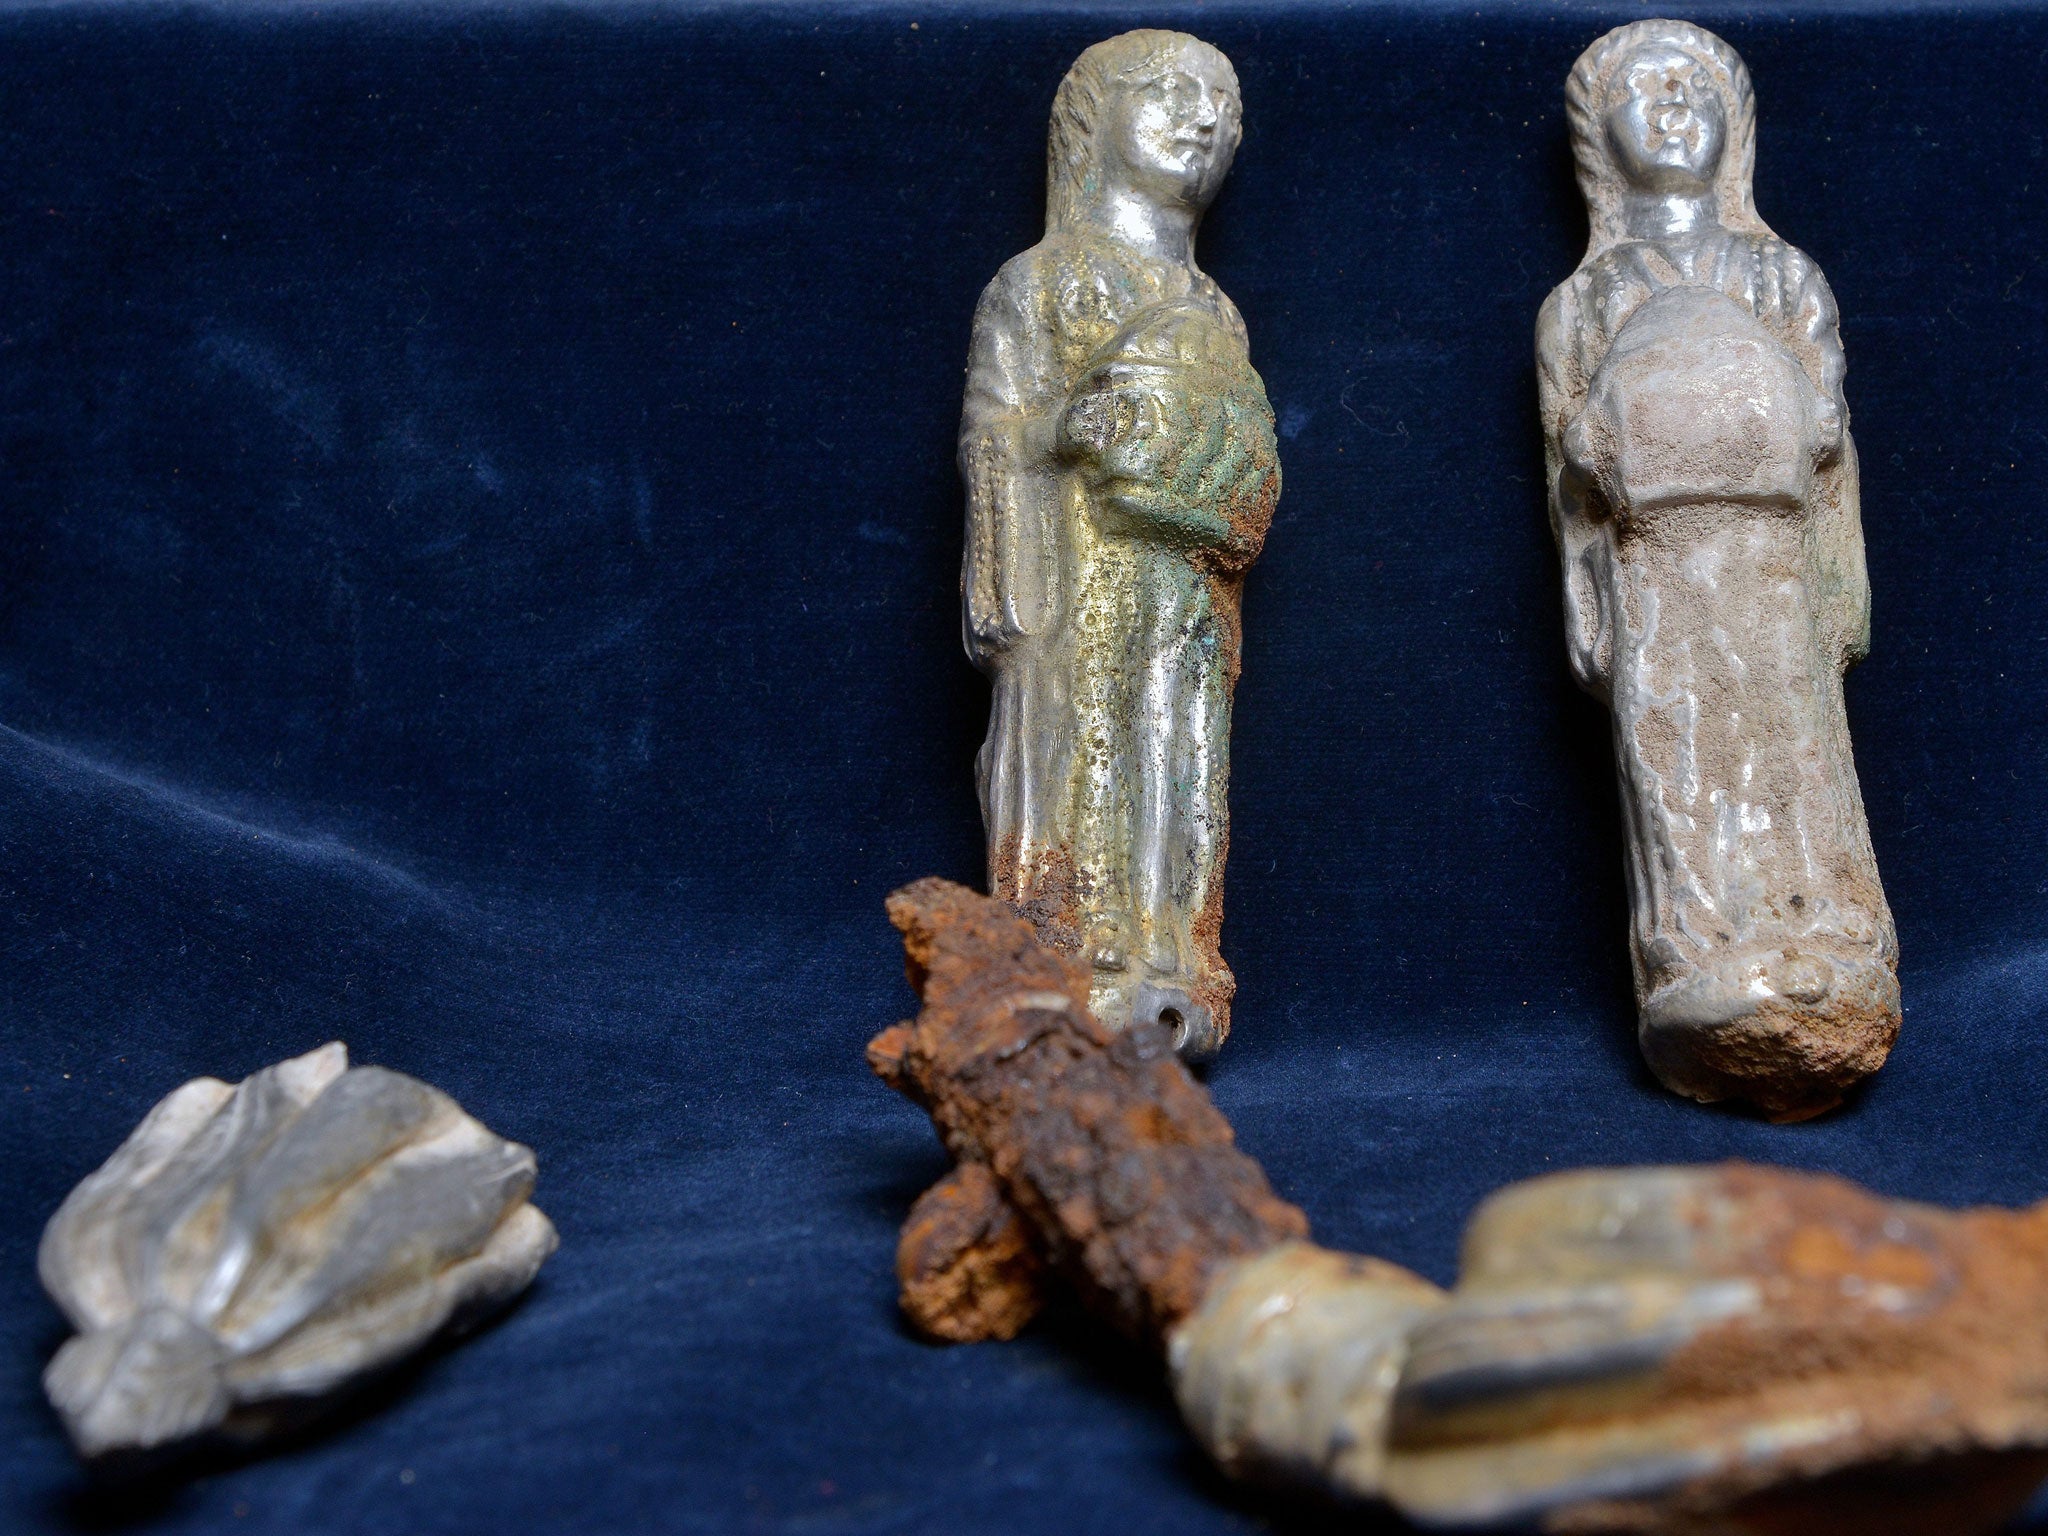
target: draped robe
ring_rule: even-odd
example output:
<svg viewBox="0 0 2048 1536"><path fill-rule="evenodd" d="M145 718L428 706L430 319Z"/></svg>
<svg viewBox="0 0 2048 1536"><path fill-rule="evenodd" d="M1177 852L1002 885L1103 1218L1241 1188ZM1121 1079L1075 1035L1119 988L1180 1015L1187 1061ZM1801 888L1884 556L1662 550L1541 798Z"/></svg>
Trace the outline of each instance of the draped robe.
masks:
<svg viewBox="0 0 2048 1536"><path fill-rule="evenodd" d="M1095 233L1056 234L1006 265L985 293L976 317L960 451L969 507L962 599L967 650L994 680L990 730L978 760L992 893L1015 903L1057 947L1085 953L1095 965L1094 1007L1113 1025L1140 1014L1175 1026L1189 1055L1212 1052L1227 1030L1232 979L1217 947L1227 835L1228 719L1238 660L1237 594L1279 494L1270 415L1233 305L1204 275L1147 259Z"/></svg>
<svg viewBox="0 0 2048 1536"><path fill-rule="evenodd" d="M1550 449L1551 507L1564 565L1568 650L1580 683L1612 705L1627 844L1634 962L1646 1055L1668 1083L1702 1097L1720 1097L1743 1069L1730 1025L1806 1029L1800 1047L1819 1076L1854 1077L1881 1061L1897 1030L1896 937L1871 848L1848 735L1840 674L1867 650L1869 615L1855 457L1841 394L1843 363L1833 299L1815 265L1775 237L1714 229L1688 237L1620 243L1591 260L1546 303L1538 330L1541 406ZM1723 1034L1720 1060L1702 1058L1702 1039Z"/></svg>

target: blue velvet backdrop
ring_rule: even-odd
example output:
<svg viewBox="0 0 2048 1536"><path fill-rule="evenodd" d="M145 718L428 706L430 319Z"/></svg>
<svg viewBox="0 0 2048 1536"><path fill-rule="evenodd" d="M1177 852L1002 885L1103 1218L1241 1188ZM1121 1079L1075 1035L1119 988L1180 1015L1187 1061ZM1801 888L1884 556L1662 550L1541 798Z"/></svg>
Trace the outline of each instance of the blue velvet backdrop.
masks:
<svg viewBox="0 0 2048 1536"><path fill-rule="evenodd" d="M1294 1526L1205 1472L1147 1361L1071 1316L1007 1345L938 1350L909 1339L893 1313L894 1225L943 1160L923 1117L868 1078L862 1044L911 1005L880 897L914 875L980 875L971 761L987 701L955 638L960 499L951 462L967 324L981 284L1039 232L1044 119L1055 81L1086 42L1138 22L1189 25L1232 54L1247 96L1247 141L1202 250L1245 314L1281 423L1287 492L1248 595L1226 948L1242 980L1236 1035L1209 1083L1246 1144L1326 1239L1450 1278L1464 1214L1501 1182L1569 1165L1745 1156L1838 1170L1889 1192L1954 1203L2048 1196L2048 927L2047 162L2048 12L1693 6L1749 59L1761 99L1760 208L1826 269L1841 300L1876 605L1875 653L1848 687L1857 754L1904 953L1906 1031L1887 1071L1842 1114L1786 1129L1659 1093L1632 1045L1617 818L1604 714L1567 681L1533 407L1531 322L1584 239L1563 138L1561 81L1583 44L1639 6L1229 5L1086 10L894 4L859 8L20 8L0 12L0 1154L0 1519L28 1530L333 1531L1210 1532ZM563 1246L522 1308L306 1445L125 1504L86 1495L36 1380L63 1330L32 1274L40 1224L156 1098L192 1074L233 1077L328 1039L445 1087L494 1128L534 1145Z"/></svg>

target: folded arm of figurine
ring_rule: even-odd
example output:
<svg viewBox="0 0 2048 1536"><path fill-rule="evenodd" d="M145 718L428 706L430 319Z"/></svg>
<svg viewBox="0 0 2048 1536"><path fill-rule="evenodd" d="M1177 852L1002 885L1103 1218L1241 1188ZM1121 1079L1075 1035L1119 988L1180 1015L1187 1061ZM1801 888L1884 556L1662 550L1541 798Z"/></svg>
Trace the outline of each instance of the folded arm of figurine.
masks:
<svg viewBox="0 0 2048 1536"><path fill-rule="evenodd" d="M2048 1278L2048 1209L1954 1212L1876 1197L1838 1179L1742 1165L1575 1172L1514 1185L1485 1202L1468 1226L1457 1287L1448 1293L1395 1266L1311 1246L1301 1212L1281 1201L1154 1026L1111 1036L1086 1013L1086 976L998 902L928 879L890 898L924 1010L869 1047L877 1072L926 1107L961 1167L920 1204L904 1237L906 1307L939 1337L999 1337L1021 1325L1049 1274L1168 1357L1183 1417L1229 1473L1390 1504L1421 1525L1644 1533L1964 1533L1994 1530L2048 1471L2048 1336L2036 1300Z"/></svg>
<svg viewBox="0 0 2048 1536"><path fill-rule="evenodd" d="M1061 416L1057 446L1096 491L1096 519L1103 532L1179 549L1226 573L1243 571L1257 557L1280 494L1273 419L1261 382L1243 354L1241 338L1217 316L1198 305L1180 302L1145 309L1090 363Z"/></svg>

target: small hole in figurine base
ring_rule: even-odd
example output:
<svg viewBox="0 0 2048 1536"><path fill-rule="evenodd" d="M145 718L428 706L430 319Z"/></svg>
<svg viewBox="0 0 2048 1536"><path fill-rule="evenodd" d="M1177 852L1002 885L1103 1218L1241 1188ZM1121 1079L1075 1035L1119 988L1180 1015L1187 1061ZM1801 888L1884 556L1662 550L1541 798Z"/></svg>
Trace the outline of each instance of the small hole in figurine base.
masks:
<svg viewBox="0 0 2048 1536"><path fill-rule="evenodd" d="M1161 1010L1158 1021L1172 1032L1174 1049L1178 1052L1184 1046L1187 1033L1186 1021L1179 1010L1169 1007Z"/></svg>
<svg viewBox="0 0 2048 1536"><path fill-rule="evenodd" d="M1132 998L1129 1015L1130 1024L1155 1023L1168 1032L1172 1049L1183 1061L1195 1064L1213 1059L1221 1043L1212 1012L1181 987L1149 981L1139 984Z"/></svg>

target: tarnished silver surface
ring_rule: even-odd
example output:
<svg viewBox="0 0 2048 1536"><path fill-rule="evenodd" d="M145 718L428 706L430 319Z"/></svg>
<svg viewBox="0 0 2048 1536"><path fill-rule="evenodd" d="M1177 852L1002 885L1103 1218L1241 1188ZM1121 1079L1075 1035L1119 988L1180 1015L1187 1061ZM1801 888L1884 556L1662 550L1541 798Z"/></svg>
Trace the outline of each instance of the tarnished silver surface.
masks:
<svg viewBox="0 0 2048 1536"><path fill-rule="evenodd" d="M1175 1395L1186 1423L1209 1454L1233 1476L1371 1499L1381 1496L1390 1407L1414 1326L1445 1302L1443 1291L1398 1266L1301 1243L1285 1244L1238 1263L1216 1282L1201 1308L1173 1334L1168 1348Z"/></svg>
<svg viewBox="0 0 2048 1536"><path fill-rule="evenodd" d="M81 1455L92 1459L158 1453L207 1434L248 1441L295 1422L318 1400L409 1353L452 1321L465 1321L519 1293L557 1244L553 1225L528 1202L536 1166L530 1150L495 1136L437 1089L381 1067L350 1068L338 1042L258 1072L234 1087L210 1077L191 1080L160 1102L110 1159L75 1189L47 1225L38 1257L42 1283L78 1331L46 1369L45 1387Z"/></svg>
<svg viewBox="0 0 2048 1536"><path fill-rule="evenodd" d="M1468 1225L1458 1286L1449 1306L1414 1330L1395 1404L1386 1496L1423 1523L1468 1526L1511 1524L1590 1500L1655 1497L1745 1456L1760 1460L1806 1445L1834 1421L1801 1410L1789 1424L1714 1415L1711 1405L1686 1402L1658 1411L1659 1372L1704 1331L1738 1318L1753 1321L1764 1306L1763 1276L1734 1272L1745 1255L1746 1213L1712 1168L1654 1168L1565 1174L1510 1187L1486 1201Z"/></svg>
<svg viewBox="0 0 2048 1536"><path fill-rule="evenodd" d="M1086 955L1095 968L1090 1007L1113 1028L1140 1016L1169 1024L1184 1055L1212 1054L1227 1031L1232 978L1218 950L1227 814L1229 712L1239 653L1239 588L1269 524L1280 485L1270 411L1236 309L1194 260L1196 227L1230 167L1242 131L1238 85L1227 58L1186 34L1138 30L1088 48L1059 87L1051 115L1046 238L1002 267L976 311L959 453L968 504L963 583L965 646L995 683L990 733L978 761L992 893L1018 905L1054 946Z"/></svg>
<svg viewBox="0 0 2048 1536"><path fill-rule="evenodd" d="M1632 909L1633 953L1644 1055L1668 1087L1703 1100L1746 1097L1782 1119L1821 1112L1883 1062L1899 1027L1895 932L1873 857L1844 714L1840 674L1868 650L1869 612L1855 450L1848 429L1835 301L1817 266L1763 223L1752 202L1755 106L1745 66L1721 39L1686 23L1653 19L1615 29L1574 66L1567 92L1574 146L1592 231L1587 257L1543 305L1536 337L1553 525L1562 557L1568 651L1578 681L1613 707Z"/></svg>
<svg viewBox="0 0 2048 1536"><path fill-rule="evenodd" d="M1418 1523L1471 1528L1539 1521L1549 1530L1665 1532L1921 1532L1949 1536L1996 1527L2047 1469L2048 1402L2038 1385L2043 1336L2035 1317L2047 1235L2040 1211L1959 1213L1878 1197L1826 1176L1735 1166L1578 1171L1514 1185L1489 1199L1468 1226L1460 1278L1448 1304L1414 1329L1393 1407L1385 1495Z"/></svg>
<svg viewBox="0 0 2048 1536"><path fill-rule="evenodd" d="M1492 1196L1468 1224L1458 1284L1448 1295L1398 1267L1293 1242L1233 1264L1169 1342L1177 1402L1200 1443L1232 1475L1318 1488L1345 1501L1380 1499L1423 1527L1692 1536L1959 1536L1997 1529L2048 1470L2048 1334L2038 1315L2048 1276L2048 1210L1956 1212L1878 1197L1831 1177L1733 1164L1717 1167L1590 1170L1530 1180Z"/></svg>

